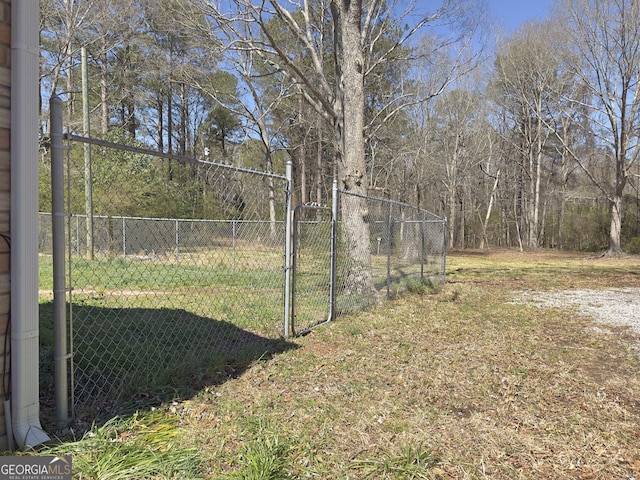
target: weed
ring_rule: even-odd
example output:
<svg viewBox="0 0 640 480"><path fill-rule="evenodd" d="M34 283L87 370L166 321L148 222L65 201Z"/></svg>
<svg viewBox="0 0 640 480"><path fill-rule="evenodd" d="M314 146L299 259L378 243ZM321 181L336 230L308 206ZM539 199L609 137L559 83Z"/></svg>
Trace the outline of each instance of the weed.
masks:
<svg viewBox="0 0 640 480"><path fill-rule="evenodd" d="M437 294L441 292L444 284L442 282L435 280L431 277L429 277L425 279L424 283L424 287L428 293L433 294Z"/></svg>
<svg viewBox="0 0 640 480"><path fill-rule="evenodd" d="M356 325L350 325L345 327L345 332L353 336L358 336L363 335L364 331L360 326Z"/></svg>
<svg viewBox="0 0 640 480"><path fill-rule="evenodd" d="M286 474L286 468L289 463L288 456L291 448L280 440L279 437L273 434L269 434L254 439L245 446L240 457L239 464L239 469L228 478L234 480L277 480L288 478Z"/></svg>
<svg viewBox="0 0 640 480"><path fill-rule="evenodd" d="M624 251L629 254L637 255L640 254L640 237L637 236L633 238L624 246Z"/></svg>
<svg viewBox="0 0 640 480"><path fill-rule="evenodd" d="M376 452L376 458L370 459L354 460L353 467L361 473L365 479L377 478L382 479L427 479L432 478L432 470L437 464L439 460L432 450L421 445L414 446L408 443L400 454L394 454L387 451L380 452Z"/></svg>
<svg viewBox="0 0 640 480"><path fill-rule="evenodd" d="M418 294L423 294L425 291L425 284L422 282L415 280L411 280L413 281L408 281L406 285L407 290L409 293Z"/></svg>

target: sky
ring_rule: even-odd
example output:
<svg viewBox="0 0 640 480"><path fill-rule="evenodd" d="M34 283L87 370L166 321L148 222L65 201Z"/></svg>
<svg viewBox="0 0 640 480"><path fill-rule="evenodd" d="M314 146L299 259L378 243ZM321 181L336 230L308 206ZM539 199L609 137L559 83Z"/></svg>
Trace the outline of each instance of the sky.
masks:
<svg viewBox="0 0 640 480"><path fill-rule="evenodd" d="M550 12L554 0L488 0L491 16L502 25L510 32L514 31L521 23L532 20L545 18Z"/></svg>

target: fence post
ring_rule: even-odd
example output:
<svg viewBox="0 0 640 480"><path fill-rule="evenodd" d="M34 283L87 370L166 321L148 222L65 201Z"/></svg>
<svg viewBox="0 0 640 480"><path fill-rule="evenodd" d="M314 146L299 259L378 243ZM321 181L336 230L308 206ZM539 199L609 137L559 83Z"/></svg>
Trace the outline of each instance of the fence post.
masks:
<svg viewBox="0 0 640 480"><path fill-rule="evenodd" d="M236 220L232 220L232 262L233 270L235 273L236 269Z"/></svg>
<svg viewBox="0 0 640 480"><path fill-rule="evenodd" d="M67 350L66 299L65 269L64 184L64 160L62 100L56 96L50 99L51 156L52 170L51 174L52 196L52 226L53 280L54 353L55 363L54 368L56 419L59 426L65 425L69 419L68 415L67 360L69 358Z"/></svg>
<svg viewBox="0 0 640 480"><path fill-rule="evenodd" d="M80 229L79 222L79 216L75 215L76 231L76 253L79 257L80 255L80 242L79 227Z"/></svg>
<svg viewBox="0 0 640 480"><path fill-rule="evenodd" d="M179 264L179 221L177 218L175 221L175 252L176 266L180 265Z"/></svg>
<svg viewBox="0 0 640 480"><path fill-rule="evenodd" d="M442 273L441 275L443 284L446 280L446 248L447 230L447 226L448 222L446 216L443 220L443 228L442 251Z"/></svg>
<svg viewBox="0 0 640 480"><path fill-rule="evenodd" d="M421 253L421 261L420 284L424 286L424 270L426 255L425 248L426 244L425 239L426 224L427 226L426 219L426 212L423 210L418 210L422 215L420 226Z"/></svg>
<svg viewBox="0 0 640 480"><path fill-rule="evenodd" d="M392 243L392 237L393 233L392 230L393 226L392 222L393 208L393 203L389 202L387 227L388 239L387 246L388 250L387 255L387 280L386 284L387 294L387 299L390 299L391 295L390 293L391 273L391 265Z"/></svg>
<svg viewBox="0 0 640 480"><path fill-rule="evenodd" d="M287 181L286 192L285 232L285 264L284 268L285 272L284 313L284 320L283 333L284 339L288 337L290 333L291 293L291 241L293 214L292 207L293 181L293 166L290 160L286 163L286 177Z"/></svg>
<svg viewBox="0 0 640 480"><path fill-rule="evenodd" d="M336 289L337 275L337 263L338 229L338 181L334 178L332 186L332 203L331 234L330 268L329 291L330 298L329 299L329 321L333 321L335 317Z"/></svg>

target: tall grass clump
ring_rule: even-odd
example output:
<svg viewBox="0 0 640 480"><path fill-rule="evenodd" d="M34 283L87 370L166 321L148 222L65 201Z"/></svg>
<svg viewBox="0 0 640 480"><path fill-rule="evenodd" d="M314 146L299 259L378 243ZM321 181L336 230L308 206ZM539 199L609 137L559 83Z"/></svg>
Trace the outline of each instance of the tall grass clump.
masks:
<svg viewBox="0 0 640 480"><path fill-rule="evenodd" d="M354 468L360 472L361 478L366 479L405 479L409 480L418 479L428 479L433 478L433 471L439 460L430 449L420 445L415 446L408 444L404 448L400 454L395 454L385 451L376 456L376 458L354 460Z"/></svg>
<svg viewBox="0 0 640 480"><path fill-rule="evenodd" d="M290 478L286 473L286 469L290 462L288 455L292 448L286 444L277 435L271 434L266 436L256 438L245 446L240 456L239 469L229 477L232 480L278 480L286 478Z"/></svg>

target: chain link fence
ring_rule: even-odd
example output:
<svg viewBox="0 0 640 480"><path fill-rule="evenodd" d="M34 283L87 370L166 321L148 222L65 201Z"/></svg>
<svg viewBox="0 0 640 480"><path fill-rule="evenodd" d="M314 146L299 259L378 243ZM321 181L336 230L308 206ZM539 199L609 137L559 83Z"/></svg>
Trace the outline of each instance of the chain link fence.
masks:
<svg viewBox="0 0 640 480"><path fill-rule="evenodd" d="M426 282L444 282L446 254L446 220L436 216L425 210L399 202L340 191L334 187L334 209L338 210L332 217L332 208L312 204L295 207L293 232L293 272L291 329L294 334L301 334L336 317L368 308L381 299L389 299L409 289L420 289ZM355 201L348 206L362 217L361 228L355 232L356 242L365 242L360 255L358 247L345 231L344 220L339 220L333 225L332 218L344 219L342 210L349 200ZM360 272L368 279L354 278L354 272Z"/></svg>
<svg viewBox="0 0 640 480"><path fill-rule="evenodd" d="M358 195L344 191L339 191L339 213L337 218L344 218L342 210L347 200L356 200L360 206L363 218L362 230L356 233L369 242L369 256L363 260L354 259L352 255L346 254L345 249L350 248L345 242L344 226L338 222L338 248L336 281L335 314L339 316L371 306L381 298L389 299L409 289L421 287L426 282L444 282L446 253L445 245L446 220L436 216L420 208L386 199ZM355 269L354 262L363 261L370 265L372 289L361 291L350 287L350 274Z"/></svg>
<svg viewBox="0 0 640 480"><path fill-rule="evenodd" d="M64 177L64 191L57 194L65 199L63 211L40 215L41 381L44 397L56 395L56 411L64 410L63 397L71 398L71 416L78 422L87 422L179 397L241 372L252 361L295 346L284 339L304 333L343 314L367 308L379 299L389 298L419 283L444 280L446 221L423 210L400 203L338 191L334 183L333 206L306 205L291 209L291 167L286 176L158 153L135 146L68 135L65 143L51 151L64 151L64 168L64 172L44 171L44 175ZM64 257L64 285L56 285L56 258ZM351 214L361 221L359 232L344 227ZM56 227L64 232L62 255L54 240ZM60 294L64 295L65 312L60 313ZM50 367L56 363L55 385ZM61 329L68 345L59 342ZM64 217L64 229L57 222ZM69 377L69 385L59 379Z"/></svg>
<svg viewBox="0 0 640 480"><path fill-rule="evenodd" d="M71 357L69 393L72 401L71 414L76 421L90 421L127 409L166 401L238 372L252 361L291 346L283 341L284 274L287 202L290 184L285 176L264 173L222 164L164 156L135 147L124 148L104 142L76 137L66 144L65 240L68 349ZM41 313L44 335L54 328L51 312L54 287L49 273L53 270L51 216L42 214L40 227ZM93 172L91 214L87 214L88 202L84 151L91 140ZM172 218L135 216L140 212L167 212L186 216L193 212L208 218Z"/></svg>

